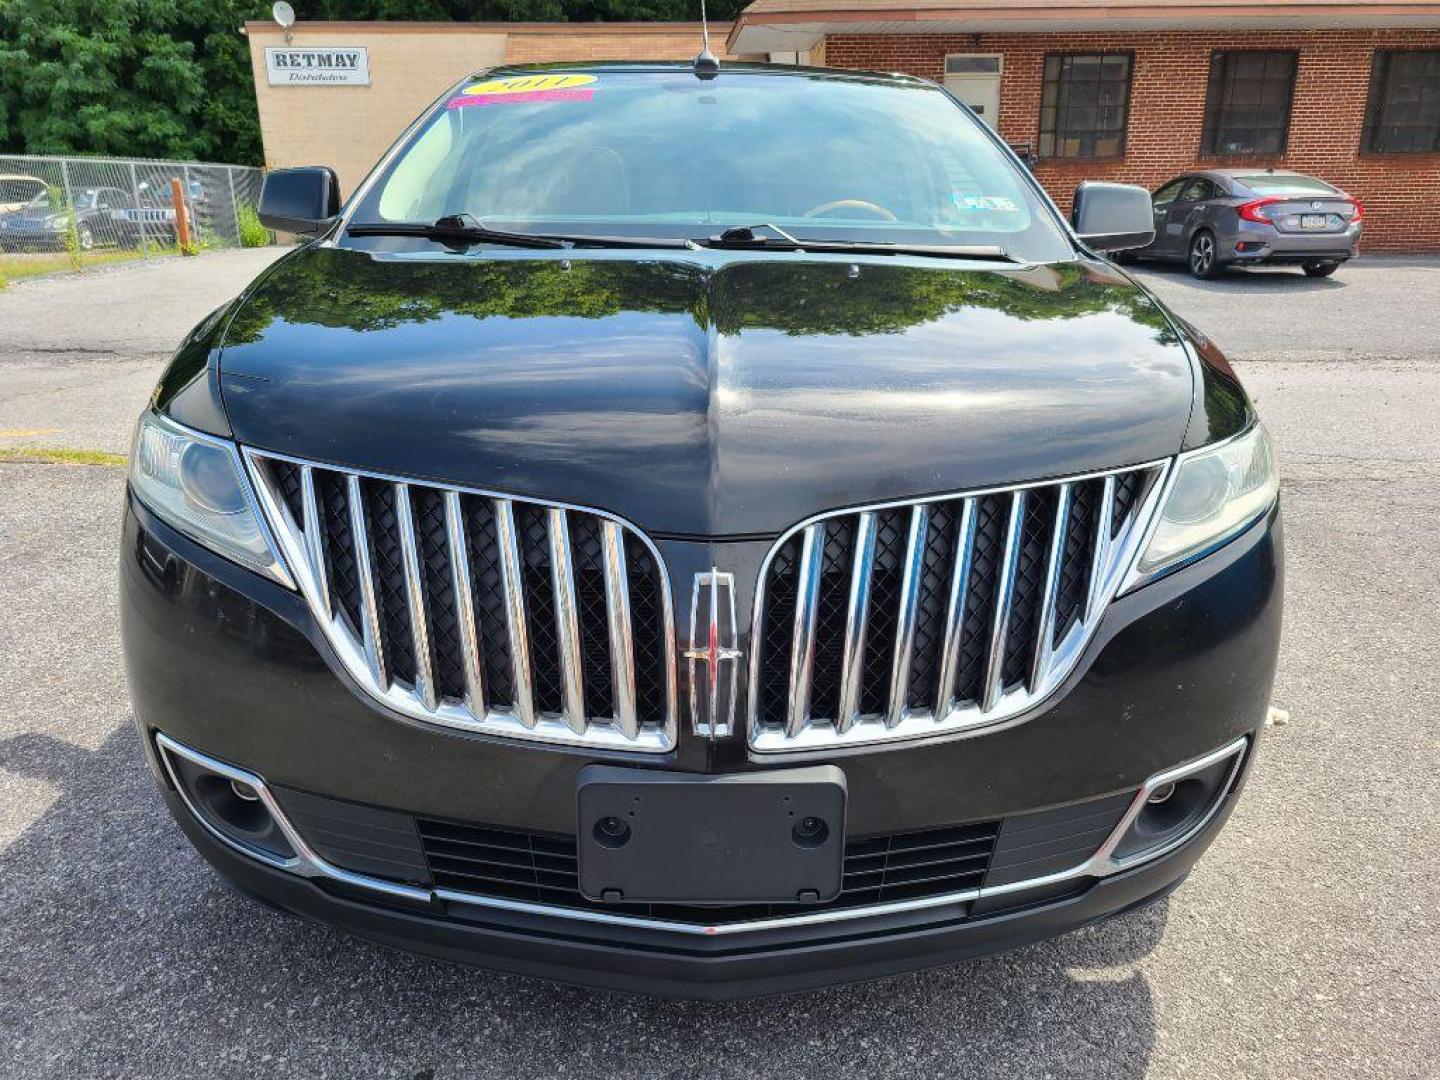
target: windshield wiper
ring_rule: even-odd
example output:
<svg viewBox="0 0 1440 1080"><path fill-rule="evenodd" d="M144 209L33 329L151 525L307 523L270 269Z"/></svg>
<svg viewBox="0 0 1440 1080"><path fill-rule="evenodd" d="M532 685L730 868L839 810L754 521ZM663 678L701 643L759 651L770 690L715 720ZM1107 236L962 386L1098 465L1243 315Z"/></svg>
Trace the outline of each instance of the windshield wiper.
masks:
<svg viewBox="0 0 1440 1080"><path fill-rule="evenodd" d="M578 247L623 248L691 248L695 246L688 240L667 238L528 233L493 229L467 213L444 216L433 223L363 223L350 225L346 231L353 236L415 236L461 246L482 243L537 249L562 249Z"/></svg>
<svg viewBox="0 0 1440 1080"><path fill-rule="evenodd" d="M1021 262L1000 246L962 245L932 245L863 241L810 239L796 237L774 225L765 223L754 226L729 227L718 235L695 240L701 246L718 249L793 251L832 253L919 255L947 258L958 258L1016 263ZM759 229L769 230L776 236L764 236L757 233Z"/></svg>

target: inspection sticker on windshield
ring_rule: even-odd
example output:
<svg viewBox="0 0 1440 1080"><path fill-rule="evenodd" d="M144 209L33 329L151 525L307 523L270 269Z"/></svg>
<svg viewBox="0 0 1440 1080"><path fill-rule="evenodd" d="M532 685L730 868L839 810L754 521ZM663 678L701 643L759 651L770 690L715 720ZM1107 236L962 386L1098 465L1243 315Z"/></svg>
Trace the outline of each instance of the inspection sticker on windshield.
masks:
<svg viewBox="0 0 1440 1080"><path fill-rule="evenodd" d="M469 85L447 103L447 108L562 101L581 102L591 101L597 76L566 74L524 76L495 79Z"/></svg>
<svg viewBox="0 0 1440 1080"><path fill-rule="evenodd" d="M1014 201L1007 197L999 196L976 196L953 193L952 200L955 206L964 211L978 212L989 211L1007 213L1019 213L1019 208Z"/></svg>

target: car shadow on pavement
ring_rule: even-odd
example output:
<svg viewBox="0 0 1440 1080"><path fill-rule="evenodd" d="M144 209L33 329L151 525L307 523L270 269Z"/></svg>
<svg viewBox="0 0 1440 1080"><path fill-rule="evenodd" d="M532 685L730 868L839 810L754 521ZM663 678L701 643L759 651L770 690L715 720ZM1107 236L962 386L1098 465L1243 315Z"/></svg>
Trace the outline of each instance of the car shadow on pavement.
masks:
<svg viewBox="0 0 1440 1080"><path fill-rule="evenodd" d="M461 1076L789 1077L922 1076L1014 1077L1018 1075L1136 1077L1144 1075L1157 1032L1154 996L1139 962L1156 947L1167 922L1167 901L1011 954L825 991L735 1003L665 1001L598 992L411 956L357 940L246 901L221 885L168 816L143 760L136 730L128 721L94 751L38 733L0 741L0 783L8 774L57 793L52 803L0 851L0 942L4 943L0 1023L16 1075L257 1075L397 1076L438 1080Z"/></svg>

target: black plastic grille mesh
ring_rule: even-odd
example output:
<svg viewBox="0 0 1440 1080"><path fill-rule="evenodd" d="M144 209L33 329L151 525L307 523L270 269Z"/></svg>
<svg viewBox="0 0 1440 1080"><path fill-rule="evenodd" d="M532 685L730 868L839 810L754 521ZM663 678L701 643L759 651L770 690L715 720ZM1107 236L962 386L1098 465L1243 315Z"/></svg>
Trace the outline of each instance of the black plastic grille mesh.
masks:
<svg viewBox="0 0 1440 1080"><path fill-rule="evenodd" d="M412 510L418 541L418 551L432 657L431 662L438 697L460 700L464 698L465 688L457 601L454 593L443 497L440 492L429 488L412 488Z"/></svg>
<svg viewBox="0 0 1440 1080"><path fill-rule="evenodd" d="M907 508L879 511L876 516L876 538L862 672L860 710L862 714L886 714L889 708L889 695L895 651L895 640L911 511Z"/></svg>
<svg viewBox="0 0 1440 1080"><path fill-rule="evenodd" d="M1002 672L1002 686L1006 689L1025 683L1028 678L1037 645L1050 548L1053 538L1057 494L1054 488L1037 488L1026 493L1019 552L1016 566Z"/></svg>
<svg viewBox="0 0 1440 1080"><path fill-rule="evenodd" d="M1004 553L1011 499L1006 495L992 495L977 499L976 520L970 569L967 581L965 609L960 635L955 701L980 703L984 692L984 680L994 620L999 570Z"/></svg>
<svg viewBox="0 0 1440 1080"><path fill-rule="evenodd" d="M382 642L387 669L396 680L409 683L414 681L415 665L396 509L394 485L372 480L362 481L366 505L366 513L382 632Z"/></svg>
<svg viewBox="0 0 1440 1080"><path fill-rule="evenodd" d="M954 569L956 531L959 517L958 503L939 503L930 508L916 608L916 614L907 703L909 708L918 710L937 707L939 673L943 652L950 587Z"/></svg>
<svg viewBox="0 0 1440 1080"><path fill-rule="evenodd" d="M608 716L613 714L613 687L601 526L599 519L589 515L571 513L568 517L581 644L584 695L587 715Z"/></svg>
<svg viewBox="0 0 1440 1080"><path fill-rule="evenodd" d="M666 678L667 662L665 611L659 567L646 546L640 539L627 532L624 541L631 608L632 637L635 655L635 682L637 717L642 724L659 725L665 720L667 706Z"/></svg>
<svg viewBox="0 0 1440 1080"><path fill-rule="evenodd" d="M817 604L812 678L813 692L811 710L812 715L833 718L837 715L849 590L853 564L856 519L852 517L836 518L826 524L821 574L822 580Z"/></svg>
<svg viewBox="0 0 1440 1080"><path fill-rule="evenodd" d="M799 533L785 542L772 559L765 586L764 615L761 631L762 663L760 669L760 716L765 722L778 725L784 722L789 683L789 674L801 539Z"/></svg>
<svg viewBox="0 0 1440 1080"><path fill-rule="evenodd" d="M479 639L484 696L489 707L501 708L513 706L514 693L500 551L493 508L490 499L467 495L462 498L474 606Z"/></svg>
<svg viewBox="0 0 1440 1080"><path fill-rule="evenodd" d="M285 461L271 459L270 466L277 486L283 499L297 525L303 521L303 501L301 479L301 466Z"/></svg>
<svg viewBox="0 0 1440 1080"><path fill-rule="evenodd" d="M316 470L315 478L325 544L324 548L332 600L338 613L346 618L357 635L361 633L362 606L358 567L351 529L347 484L343 475L326 470Z"/></svg>
<svg viewBox="0 0 1440 1080"><path fill-rule="evenodd" d="M1112 535L1118 535L1124 523L1130 516L1141 499L1148 479L1147 474L1141 471L1133 471L1116 478L1111 520Z"/></svg>
<svg viewBox="0 0 1440 1080"><path fill-rule="evenodd" d="M1082 617L1085 598L1089 588L1095 541L1095 528L1104 480L1090 480L1073 484L1062 558L1061 573L1057 591L1053 641L1056 645L1062 640L1076 621Z"/></svg>
<svg viewBox="0 0 1440 1080"><path fill-rule="evenodd" d="M563 695L555 601L550 564L547 512L544 508L518 503L515 508L516 533L519 545L528 634L534 705L538 711L559 714L563 709Z"/></svg>

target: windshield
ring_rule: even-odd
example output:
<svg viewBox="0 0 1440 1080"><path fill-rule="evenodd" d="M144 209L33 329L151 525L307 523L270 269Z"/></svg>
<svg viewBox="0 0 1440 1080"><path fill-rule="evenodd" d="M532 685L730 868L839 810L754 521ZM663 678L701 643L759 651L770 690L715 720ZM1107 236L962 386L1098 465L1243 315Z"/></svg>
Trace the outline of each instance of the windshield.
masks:
<svg viewBox="0 0 1440 1080"><path fill-rule="evenodd" d="M50 191L43 191L32 199L28 205L29 209L45 211L49 210L62 211L66 209L63 199L54 202ZM78 211L86 211L94 208L98 197L96 191L84 191L76 195L74 201L74 208Z"/></svg>
<svg viewBox="0 0 1440 1080"><path fill-rule="evenodd" d="M1306 176L1261 174L1235 177L1238 181L1256 193L1262 195L1307 194L1336 194L1336 189L1320 180Z"/></svg>
<svg viewBox="0 0 1440 1080"><path fill-rule="evenodd" d="M969 113L937 88L870 78L750 73L727 68L715 80L703 81L688 71L529 74L481 79L461 88L397 156L351 215L351 224L430 222L449 215L468 214L491 228L531 232L701 238L731 226L774 224L801 239L916 244L1000 246L1016 258L1052 262L1074 253L1050 211Z"/></svg>

